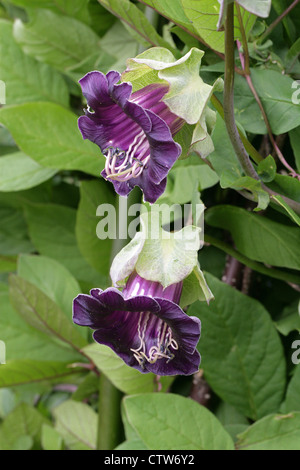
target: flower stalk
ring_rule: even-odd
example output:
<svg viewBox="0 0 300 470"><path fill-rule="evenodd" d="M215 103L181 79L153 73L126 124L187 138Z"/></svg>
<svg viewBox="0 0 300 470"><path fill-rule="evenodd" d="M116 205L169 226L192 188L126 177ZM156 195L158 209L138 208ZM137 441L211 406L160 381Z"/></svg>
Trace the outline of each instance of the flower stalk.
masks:
<svg viewBox="0 0 300 470"><path fill-rule="evenodd" d="M241 138L235 121L234 108L234 78L235 74L234 37L234 4L230 3L227 7L227 12L225 26L225 68L224 91L224 117L228 134L235 152L246 175L251 177L256 180L261 181L255 169L252 164ZM285 202L298 214L300 214L300 204L293 200L284 196L282 196ZM265 184L261 183L261 188L271 196L279 196L276 192L267 187ZM274 200L277 205L277 201L274 198Z"/></svg>

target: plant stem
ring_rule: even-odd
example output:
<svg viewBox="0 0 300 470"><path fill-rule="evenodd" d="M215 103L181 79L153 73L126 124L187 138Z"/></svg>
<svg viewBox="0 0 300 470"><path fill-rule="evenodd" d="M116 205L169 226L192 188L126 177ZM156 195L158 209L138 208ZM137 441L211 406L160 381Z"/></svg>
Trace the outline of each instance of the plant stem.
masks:
<svg viewBox="0 0 300 470"><path fill-rule="evenodd" d="M271 33L276 27L284 18L286 16L291 12L291 10L299 4L300 0L294 0L294 2L280 15L278 17L266 30L259 39L259 42L262 43Z"/></svg>
<svg viewBox="0 0 300 470"><path fill-rule="evenodd" d="M102 372L99 378L99 390L98 413L98 425L97 446L97 450L113 450L120 441L121 425L120 400L122 395L120 391L114 387Z"/></svg>
<svg viewBox="0 0 300 470"><path fill-rule="evenodd" d="M237 16L240 28L242 41L243 49L243 61L241 61L242 67L242 68L245 72L246 75L250 75L250 58L247 39L245 31L239 5L237 4L236 3L236 8Z"/></svg>
<svg viewBox="0 0 300 470"><path fill-rule="evenodd" d="M262 102L256 90L251 77L250 63L250 59L248 45L244 27L241 14L239 5L236 3L236 9L241 33L243 52L239 51L239 54L242 67L245 73L245 78L250 89L259 107L263 117L267 130L269 137L277 156L281 162L290 172L293 177L300 179L300 177L293 168L289 165L276 142L275 138L274 138L270 123ZM241 43L237 41L238 48L240 49Z"/></svg>
<svg viewBox="0 0 300 470"><path fill-rule="evenodd" d="M234 71L235 67L234 46L234 4L232 3L227 6L227 10L225 32L225 69L224 92L224 116L225 122L230 139L236 154L245 173L247 175L257 180L260 180L251 162L248 154L243 144L235 122L234 109Z"/></svg>
<svg viewBox="0 0 300 470"><path fill-rule="evenodd" d="M225 68L224 91L224 117L227 130L230 139L235 152L246 175L251 177L260 182L260 179L252 164L241 138L235 121L234 108L234 69L235 64L234 47L234 4L230 3L227 7L227 12L225 30ZM300 214L300 204L293 200L284 196L282 196L286 203L298 214ZM278 196L278 194L270 189L265 184L261 183L261 187L271 196Z"/></svg>

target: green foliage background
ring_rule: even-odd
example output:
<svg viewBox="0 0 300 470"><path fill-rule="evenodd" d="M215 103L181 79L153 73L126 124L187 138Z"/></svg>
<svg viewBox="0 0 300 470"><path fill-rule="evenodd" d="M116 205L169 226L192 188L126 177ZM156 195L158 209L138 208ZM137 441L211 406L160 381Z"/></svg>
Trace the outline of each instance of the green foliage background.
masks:
<svg viewBox="0 0 300 470"><path fill-rule="evenodd" d="M111 185L98 177L105 161L96 145L82 139L76 125L84 106L78 79L91 70L126 70L126 60L153 46L166 47L179 59L193 46L205 50L201 76L209 84L224 74L224 33L216 29L221 4L216 0L151 0L142 2L122 0L1 0L0 5L0 79L6 84L6 104L0 107L0 337L6 346L6 364L0 365L0 449L96 449L102 434L111 433L109 427L99 426L98 407L99 374L107 378L121 394L114 414L121 414L115 446L124 450L153 449L169 450L224 449L300 449L300 365L293 364L292 356L299 344L300 320L299 314L300 256L299 214L281 198L270 201L253 180L244 175L233 149L220 112L213 133L214 150L205 161L194 155L176 163L169 176L167 190L159 202L186 204L192 201L196 186L206 207L205 245L199 253L199 260L216 299L208 305L196 301L187 311L202 320L202 336L199 344L202 376L157 379L151 374L143 375L127 366L107 347L94 344L88 331L72 324L72 299L94 287L106 288L110 285L109 272L113 241L96 239L97 207L105 203L119 205ZM264 39L266 29L292 3L285 0L273 0L270 16L266 13L271 2L243 1L239 2L243 27L248 40L252 82L266 113L273 136L294 173L300 172L300 71L299 54L300 4ZM244 77L237 72L235 86L235 116L242 133L265 160L256 161L257 172L268 187L295 202L300 204L300 182L278 159L267 134L267 127L258 104ZM243 41L241 26L235 18L235 39ZM236 65L242 70L237 54ZM222 103L222 92L216 95Z"/></svg>

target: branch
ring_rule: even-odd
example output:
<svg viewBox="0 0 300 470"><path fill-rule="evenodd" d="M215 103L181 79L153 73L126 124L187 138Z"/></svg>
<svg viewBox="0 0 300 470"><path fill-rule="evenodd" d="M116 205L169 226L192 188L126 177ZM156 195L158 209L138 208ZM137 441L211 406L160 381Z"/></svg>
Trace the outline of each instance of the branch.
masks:
<svg viewBox="0 0 300 470"><path fill-rule="evenodd" d="M259 41L260 43L264 41L271 33L276 27L284 18L286 16L291 12L291 10L299 4L300 0L294 0L294 2L280 15L278 17L266 30L259 39Z"/></svg>
<svg viewBox="0 0 300 470"><path fill-rule="evenodd" d="M259 182L260 179L252 164L248 154L242 141L235 121L234 108L234 67L235 63L234 48L234 9L233 2L227 6L227 13L225 29L225 68L224 91L224 117L228 133L235 152L246 175L251 177ZM286 197L282 196L286 203L298 214L300 214L300 204L297 202ZM278 196L278 194L270 189L265 184L261 183L261 187L271 196Z"/></svg>

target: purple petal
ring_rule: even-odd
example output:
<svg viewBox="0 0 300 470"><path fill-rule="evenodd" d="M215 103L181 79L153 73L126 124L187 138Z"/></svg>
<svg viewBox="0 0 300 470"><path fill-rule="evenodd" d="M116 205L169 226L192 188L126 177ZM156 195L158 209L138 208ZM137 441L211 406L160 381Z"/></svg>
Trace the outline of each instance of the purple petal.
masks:
<svg viewBox="0 0 300 470"><path fill-rule="evenodd" d="M113 70L106 75L96 71L88 74L80 80L83 93L94 112L87 111L85 116L79 118L78 125L83 137L90 140L98 145L102 151L110 147L121 149L124 152L128 152L129 166L114 170L116 163L107 162L108 166L101 172L102 176L113 183L117 193L126 197L135 186L139 186L144 193L144 201L154 203L164 191L166 186L166 177L181 153L181 146L174 142L170 128L178 130L182 123L178 121L178 117L171 113L165 104L161 100L168 90L168 85L150 85L132 95L132 85L126 82L118 84L121 75ZM164 116L167 122L151 110L151 108L156 110ZM140 161L141 168L136 166L136 161ZM133 173L129 174L132 168ZM121 171L121 176L117 173Z"/></svg>
<svg viewBox="0 0 300 470"><path fill-rule="evenodd" d="M112 287L110 288L109 288L104 291L102 291L98 289L94 289L91 291L91 295L95 298L97 298L102 305L106 307L110 310L112 311L117 310L125 310L125 301L123 296L121 292L117 289L113 287Z"/></svg>
<svg viewBox="0 0 300 470"><path fill-rule="evenodd" d="M106 74L106 76L108 85L108 89L111 94L112 89L113 91L113 86L119 82L121 78L121 74L117 71L112 71L114 70L110 71Z"/></svg>
<svg viewBox="0 0 300 470"><path fill-rule="evenodd" d="M196 349L193 354L182 354L180 351L176 353L174 358L169 362L165 359L159 359L156 363L152 364L147 364L147 370L157 375L165 376L168 375L172 376L179 375L191 375L195 373L199 370L201 360L201 356Z"/></svg>
<svg viewBox="0 0 300 470"><path fill-rule="evenodd" d="M169 89L169 85L159 84L151 84L133 93L131 97L131 101L132 101L147 109L152 109L153 106L157 105L162 99ZM162 104L165 106L167 105Z"/></svg>
<svg viewBox="0 0 300 470"><path fill-rule="evenodd" d="M98 71L87 73L79 82L81 86L83 94L87 100L88 105L96 112L98 110L103 106L107 106L111 103L111 99L108 93L108 85L106 77L103 73Z"/></svg>
<svg viewBox="0 0 300 470"><path fill-rule="evenodd" d="M199 319L195 317L191 317L184 313L182 309L176 304L168 300L164 299L156 298L157 301L161 307L161 311L159 314L168 324L174 332L174 336L176 340L180 346L184 351L189 354L193 354L197 346L198 342L200 338L201 330L201 323Z"/></svg>
<svg viewBox="0 0 300 470"><path fill-rule="evenodd" d="M81 326L87 326L93 329L101 328L102 322L102 311L105 314L109 313L105 310L103 305L96 299L88 295L80 294L74 299L73 304L73 322Z"/></svg>
<svg viewBox="0 0 300 470"><path fill-rule="evenodd" d="M81 116L78 120L78 126L81 133L84 139L87 139L96 144L101 148L104 148L108 146L107 144L109 136L105 134L105 129L103 125L98 125L87 116Z"/></svg>

